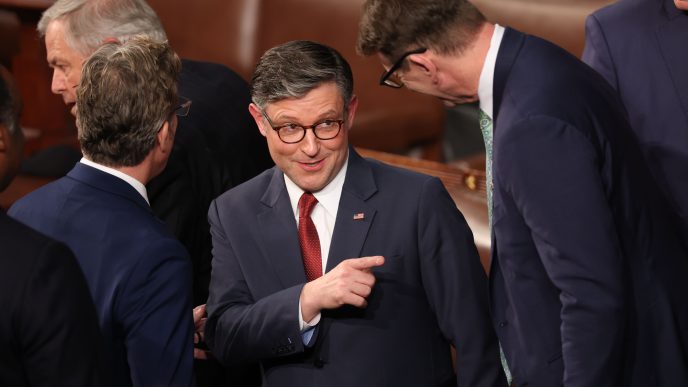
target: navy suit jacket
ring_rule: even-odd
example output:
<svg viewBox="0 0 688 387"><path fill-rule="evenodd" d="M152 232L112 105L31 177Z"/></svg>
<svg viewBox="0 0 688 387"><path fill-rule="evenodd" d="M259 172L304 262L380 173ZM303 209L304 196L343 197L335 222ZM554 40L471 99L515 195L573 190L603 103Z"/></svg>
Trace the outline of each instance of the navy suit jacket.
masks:
<svg viewBox="0 0 688 387"><path fill-rule="evenodd" d="M100 386L109 385L107 374L102 372L102 348L96 312L83 275L76 260L67 247L39 233L12 219L0 211L0 309L0 385L16 387L89 386Z"/></svg>
<svg viewBox="0 0 688 387"><path fill-rule="evenodd" d="M670 386L687 385L688 311L685 302L688 259L671 212L654 184L628 126L621 103L607 83L591 69L561 49L545 41L507 28L498 53L494 79L494 193L491 286L492 311L498 333L517 386Z"/></svg>
<svg viewBox="0 0 688 387"><path fill-rule="evenodd" d="M582 59L599 72L617 91L626 108L631 126L637 137L656 180L683 219L688 224L688 126L688 52L686 39L688 35L688 13L678 10L672 0L624 0L595 12L586 21L586 44Z"/></svg>
<svg viewBox="0 0 688 387"><path fill-rule="evenodd" d="M190 386L193 378L193 325L191 313L191 267L188 255L181 244L166 230L164 224L156 219L143 197L132 187L121 179L78 162L68 175L27 195L12 206L9 214L24 223L68 245L76 256L87 280L96 307L107 354L107 362L113 370L113 386Z"/></svg>
<svg viewBox="0 0 688 387"><path fill-rule="evenodd" d="M263 385L298 386L506 386L499 359L497 341L489 319L486 277L478 257L471 232L462 216L438 179L363 159L351 149L326 270L331 270L344 259L372 255L384 255L385 265L373 270L377 280L365 310L347 306L323 312L313 347L304 348L299 327L299 296L306 280L297 235L297 227L282 173L277 167L229 191L214 201L209 212L214 254L206 331L206 340L216 356L227 364L258 360L262 363ZM452 369L450 344L457 346L457 376ZM364 214L364 218L357 220L354 214Z"/></svg>

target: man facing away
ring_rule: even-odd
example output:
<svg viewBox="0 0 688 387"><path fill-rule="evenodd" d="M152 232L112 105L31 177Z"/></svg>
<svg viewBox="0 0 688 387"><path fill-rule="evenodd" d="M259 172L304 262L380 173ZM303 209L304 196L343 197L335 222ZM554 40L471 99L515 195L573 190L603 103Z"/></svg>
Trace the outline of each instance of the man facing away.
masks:
<svg viewBox="0 0 688 387"><path fill-rule="evenodd" d="M225 66L213 63L183 60L182 70L177 84L180 95L193 100L194 108L180 124L175 137L175 145L165 170L146 185L152 209L189 251L193 264L193 281L194 305L204 304L207 298L211 264L211 243L207 218L207 211L211 201L223 192L272 166L267 149L245 107L250 101L247 83ZM156 12L143 0L58 0L44 12L38 24L38 35L45 40L48 63L53 71L52 92L60 95L73 114L77 96L75 92L80 80L82 65L95 50L107 41L124 41L135 35L145 35L162 42L168 39Z"/></svg>
<svg viewBox="0 0 688 387"><path fill-rule="evenodd" d="M489 322L486 279L468 226L439 180L361 158L347 143L358 103L348 62L333 48L309 41L293 41L268 50L259 61L253 77L251 113L267 143L276 167L225 193L213 202L209 211L214 255L205 339L216 356L226 364L260 361L264 385L297 386L505 386L495 334ZM457 353L455 374L449 345L455 345Z"/></svg>
<svg viewBox="0 0 688 387"><path fill-rule="evenodd" d="M97 316L86 282L75 258L65 246L31 229L7 216L0 209L0 308L4 311L0 316L0 385L17 387L58 386L100 386L107 385L108 380L103 372L100 339ZM18 92L8 71L0 64L0 192L4 190L16 174L22 154L24 138L19 123L21 104Z"/></svg>
<svg viewBox="0 0 688 387"><path fill-rule="evenodd" d="M492 227L491 300L493 320L516 386L688 386L688 308L684 307L688 272L685 242L680 239L680 223L656 187L633 139L622 106L606 82L581 61L547 41L487 22L481 13L466 0L367 0L359 30L358 50L365 55L378 54L385 69L380 83L433 95L451 105L479 100L487 153L488 199Z"/></svg>
<svg viewBox="0 0 688 387"><path fill-rule="evenodd" d="M177 123L177 114L185 114L189 103L179 104L176 82L180 69L180 60L167 44L141 37L122 43L106 43L85 63L77 94L76 108L78 135L84 157L66 176L29 194L11 207L10 215L30 226L68 245L75 254L84 273L97 310L106 350L106 360L113 370L113 384L117 386L190 386L193 381L190 261L184 248L154 215L149 205L145 184L163 170L172 149Z"/></svg>

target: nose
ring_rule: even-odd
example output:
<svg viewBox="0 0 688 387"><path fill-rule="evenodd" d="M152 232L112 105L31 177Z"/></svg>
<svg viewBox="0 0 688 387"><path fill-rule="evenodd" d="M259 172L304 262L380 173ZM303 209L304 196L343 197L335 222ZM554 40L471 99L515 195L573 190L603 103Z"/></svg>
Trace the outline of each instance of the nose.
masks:
<svg viewBox="0 0 688 387"><path fill-rule="evenodd" d="M55 94L60 94L66 90L66 81L64 76L60 74L58 74L58 71L54 70L53 69L53 73L51 87L51 91Z"/></svg>
<svg viewBox="0 0 688 387"><path fill-rule="evenodd" d="M314 133L312 129L307 130L304 138L301 142L301 149L303 153L310 157L314 157L318 154L320 146L319 140L316 138Z"/></svg>

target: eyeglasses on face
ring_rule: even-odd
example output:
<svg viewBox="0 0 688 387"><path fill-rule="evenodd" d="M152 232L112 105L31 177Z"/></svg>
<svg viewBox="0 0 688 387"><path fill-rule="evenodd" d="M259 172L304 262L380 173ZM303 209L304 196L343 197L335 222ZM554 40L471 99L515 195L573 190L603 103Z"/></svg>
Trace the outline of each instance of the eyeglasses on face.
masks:
<svg viewBox="0 0 688 387"><path fill-rule="evenodd" d="M306 129L311 129L316 137L321 140L329 140L337 137L345 120L338 120L326 119L318 122L312 125L304 125L292 123L289 123L281 125L274 125L271 120L262 109L261 113L273 130L277 132L278 136L283 143L292 144L302 141L306 134Z"/></svg>
<svg viewBox="0 0 688 387"><path fill-rule="evenodd" d="M403 65L405 59L410 55L423 53L427 51L427 48L422 47L409 51L405 53L386 71L384 71L380 79L379 84L384 86L388 86L394 88L400 88L404 85L401 79L395 74L398 69Z"/></svg>
<svg viewBox="0 0 688 387"><path fill-rule="evenodd" d="M181 117L185 117L189 114L191 103L192 105L192 100L182 96L180 96L179 99L179 104L175 107L174 112L177 116Z"/></svg>

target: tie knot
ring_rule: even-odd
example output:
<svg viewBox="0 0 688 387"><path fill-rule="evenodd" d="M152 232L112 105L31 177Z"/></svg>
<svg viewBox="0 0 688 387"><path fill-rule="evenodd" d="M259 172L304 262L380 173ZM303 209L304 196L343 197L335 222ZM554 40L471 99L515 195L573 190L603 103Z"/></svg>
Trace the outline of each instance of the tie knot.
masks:
<svg viewBox="0 0 688 387"><path fill-rule="evenodd" d="M299 201L299 217L302 218L310 216L311 212L314 207L318 202L316 198L314 197L312 193L308 192L304 192L301 197Z"/></svg>

